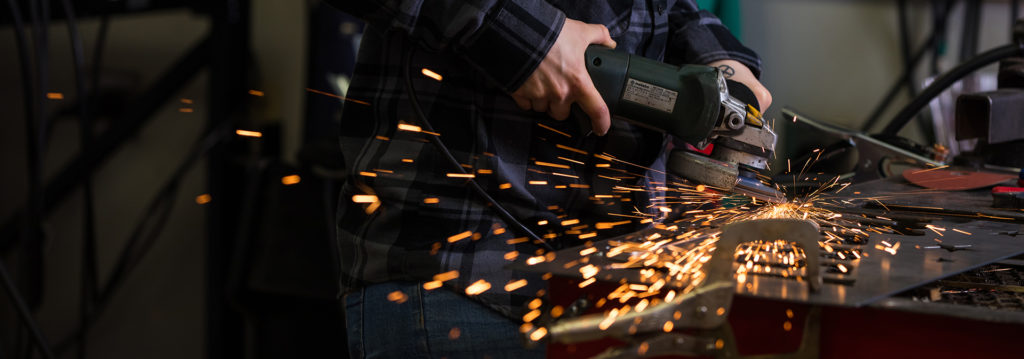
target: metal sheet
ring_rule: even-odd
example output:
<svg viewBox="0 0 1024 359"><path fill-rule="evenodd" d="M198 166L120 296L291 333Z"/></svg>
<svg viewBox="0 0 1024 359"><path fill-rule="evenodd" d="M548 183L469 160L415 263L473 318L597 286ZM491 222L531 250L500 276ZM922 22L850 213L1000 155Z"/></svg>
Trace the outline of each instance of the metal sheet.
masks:
<svg viewBox="0 0 1024 359"><path fill-rule="evenodd" d="M976 206L981 202L977 193L960 192L951 194L888 197L884 206L915 206L928 205L935 209L948 209L952 215L932 212L935 216L929 224L940 228L957 229L971 234L947 230L940 235L931 230L915 231L916 235L882 234L870 233L866 243L835 246L839 249L859 249L865 254L861 259L844 261L831 258L823 251L818 254L826 258L822 262L826 268L823 288L817 292L809 291L805 280L761 275L748 275L745 283L738 283L735 291L739 295L825 305L850 306L863 306L912 288L993 262L1024 253L1024 236L1015 235L1022 231L1023 212L1017 220L1015 212L994 210ZM612 269L610 265L623 262L616 258L607 258L603 254L615 246L609 243L637 241L657 232L661 238L669 238L689 229L670 231L652 228L647 230L594 243L597 253L587 253L587 263L602 268L595 278L602 281L652 284L639 271L643 268ZM517 269L539 272L574 278L582 278L579 268L584 264L579 253L585 247L577 247L556 252L554 260L533 265L516 264ZM865 195L898 192L910 185L898 184L892 180L880 180L852 186L843 192L860 197ZM874 247L884 241L892 245L899 243L900 247L894 255ZM849 273L839 273L833 270L838 262L850 269ZM685 288L688 283L669 281L665 287ZM950 251L939 247L937 239L947 248L957 250ZM899 213L891 213L893 218L904 215ZM1001 220L985 220L996 216Z"/></svg>

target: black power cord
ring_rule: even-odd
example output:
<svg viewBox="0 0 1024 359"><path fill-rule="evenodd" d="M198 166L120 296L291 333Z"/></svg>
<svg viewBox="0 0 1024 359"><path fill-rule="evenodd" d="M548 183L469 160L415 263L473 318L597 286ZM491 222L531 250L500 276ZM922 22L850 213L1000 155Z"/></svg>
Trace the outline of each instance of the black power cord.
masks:
<svg viewBox="0 0 1024 359"><path fill-rule="evenodd" d="M1012 35L1014 25L1018 19L1019 13L1019 0L1010 0L1010 13L1011 17L1010 21L1011 27L1011 33Z"/></svg>
<svg viewBox="0 0 1024 359"><path fill-rule="evenodd" d="M554 250L550 243L538 236L523 224L496 200L491 197L474 179L469 178L467 183L479 196L485 203L490 208L509 225L515 230L549 250ZM412 84L412 78L410 73L411 61L414 52L411 45L407 49L402 63L406 90L420 126L428 131L436 133L419 104L418 98ZM438 136L430 135L428 137L432 145L442 153L451 167L462 174L467 174L460 163L443 143Z"/></svg>
<svg viewBox="0 0 1024 359"><path fill-rule="evenodd" d="M81 331L92 327L108 307L111 300L125 282L130 274L152 248L170 217L180 185L194 164L206 154L209 150L222 141L230 134L230 123L226 122L218 127L211 129L193 145L189 152L172 174L170 180L164 185L142 213L146 213L135 226L127 243L122 250L112 272L108 278L104 287L97 295L91 314L88 319L78 330L59 342L55 347L55 352L61 355L83 338Z"/></svg>
<svg viewBox="0 0 1024 359"><path fill-rule="evenodd" d="M6 0L10 11L21 70L22 86L26 116L27 147L29 159L29 197L23 234L23 243L31 245L41 240L39 224L42 200L41 181L41 156L40 131L37 127L43 106L41 93L43 89L34 89L27 37L24 31L24 24L20 8L15 0ZM0 283L8 296L22 322L22 327L27 330L44 358L54 358L47 340L32 316L30 307L24 299L7 270L5 263L0 259ZM36 38L37 51L43 35L37 32L32 35ZM38 10L32 6L33 22L39 21ZM15 343L14 347L17 352L23 347L20 343ZM18 331L20 339L21 328Z"/></svg>
<svg viewBox="0 0 1024 359"><path fill-rule="evenodd" d="M83 249L81 255L81 280L79 304L79 336L77 357L81 359L86 358L86 343L87 331L86 324L89 319L97 294L97 274L94 201L94 193L90 174L86 174L82 180L83 202ZM62 0L62 5L65 15L70 39L79 114L79 145L81 153L87 153L92 141L92 114L90 107L92 96L87 87L85 75L86 68L82 41L78 27L74 9L69 0Z"/></svg>
<svg viewBox="0 0 1024 359"><path fill-rule="evenodd" d="M922 46L906 61L902 74L890 88L879 103L874 109L861 127L861 131L870 131L878 121L882 119L881 114L886 111L895 99L900 90L907 86L913 86L913 82L912 78L915 69L929 51L937 54L939 45L944 42L944 34L949 13L952 8L954 1L948 0L941 4L937 4L933 3L934 13L933 11L934 18L933 27L929 36L924 42ZM913 97L914 89L908 89ZM935 59L937 55L931 58Z"/></svg>
<svg viewBox="0 0 1024 359"><path fill-rule="evenodd" d="M1024 44L1014 43L993 49L980 54L957 66L938 78L924 90L896 115L894 119L882 130L882 135L895 135L925 106L933 99L954 83L976 70L1005 58L1024 56Z"/></svg>
<svg viewBox="0 0 1024 359"><path fill-rule="evenodd" d="M21 297L14 283L7 270L4 262L0 259L0 283L8 294L10 300L14 306L16 311L21 318L23 325L27 328L36 344L43 357L47 359L53 359L54 357L47 340L35 321L32 317L29 307Z"/></svg>

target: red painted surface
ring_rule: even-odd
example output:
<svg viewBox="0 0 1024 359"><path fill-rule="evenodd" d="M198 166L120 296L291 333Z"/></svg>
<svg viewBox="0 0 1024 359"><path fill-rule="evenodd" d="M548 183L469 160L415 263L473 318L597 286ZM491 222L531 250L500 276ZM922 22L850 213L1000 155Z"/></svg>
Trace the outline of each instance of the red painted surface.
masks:
<svg viewBox="0 0 1024 359"><path fill-rule="evenodd" d="M927 358L931 359L954 358L1024 358L1024 325L1004 324L872 308L855 308L823 307L821 313L820 358ZM729 319L741 355L774 354L794 352L798 348L802 339L805 319L810 309L808 305L745 297L734 297ZM566 307L579 297L590 297L592 303L618 286L614 284L597 282L583 289L578 289L578 281L556 278L551 280L550 290L552 302ZM602 352L611 346L624 344L615 340L606 339L598 341L568 345L550 344L548 358L588 358ZM791 325L790 331L784 330L787 320ZM787 317L787 310L793 311L793 318Z"/></svg>

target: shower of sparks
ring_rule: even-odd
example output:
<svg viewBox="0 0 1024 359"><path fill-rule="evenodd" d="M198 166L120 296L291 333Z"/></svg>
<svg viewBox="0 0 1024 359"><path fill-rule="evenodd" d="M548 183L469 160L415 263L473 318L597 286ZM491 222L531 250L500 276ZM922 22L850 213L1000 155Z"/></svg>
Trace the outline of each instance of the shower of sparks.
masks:
<svg viewBox="0 0 1024 359"><path fill-rule="evenodd" d="M818 225L821 235L817 248L805 248L779 238L739 244L734 250L734 276L741 286L757 276L806 280L808 256L821 255L830 275L849 275L856 272L857 260L876 253L870 248L896 256L901 243L884 237L900 232L896 220L878 215L846 210L868 202L875 203L890 212L883 202L895 197L928 193L923 191L870 196L848 191L839 195L851 184L819 173L806 173L827 151L814 148L805 160L787 161L785 169L797 181L819 182L824 185L785 203L768 203L732 193L725 189L676 179L670 176L668 181L647 177L644 173L663 172L617 158L606 153L594 153L562 144L554 144L552 157L527 159L529 177L526 188L583 189L592 205L613 208L602 221L589 222L587 218L575 218L558 206L547 207L556 217L528 221L540 237L549 242L565 240L583 244L566 260L562 268L579 273L578 287L590 289L610 271L630 269L640 274L639 281L617 283L615 289L598 298L595 306L604 312L598 328L604 331L629 312L639 313L679 299L709 280L705 265L713 256L723 227L731 223L762 219L798 219L810 221ZM513 250L501 254L504 259L534 266L555 260L555 253L536 249L525 250L518 245L534 242L526 237L503 239ZM532 340L540 340L549 333L538 323L544 311L542 300L530 301L520 330ZM447 172L447 177L473 179L476 173L491 178L506 178L500 167L477 169L486 157L496 156L485 152L464 162L465 173ZM638 224L653 227L627 240L618 239L595 243L590 242L625 226ZM446 242L451 245L477 239L493 231L494 235L508 235L516 231L494 228L481 232L467 231L449 236ZM400 136L440 136L415 125L402 123L389 141ZM437 275L423 286L425 290L435 289L458 276L456 271ZM492 290L492 284L480 279L463 288L471 297ZM527 279L513 279L504 284L495 284L497 290L526 292ZM564 140L573 136L550 126L538 123L543 135ZM939 236L954 232L971 235L964 231L927 225L927 229ZM665 321L660 329L670 333L683 314L676 312L672 320ZM512 189L511 182L482 183L496 191ZM593 183L580 181L575 174L593 171ZM651 194L651 201L635 205L633 195ZM436 194L426 194L423 204L437 203ZM552 318L561 317L563 309L550 309ZM728 311L721 307L711 311L721 317ZM445 241L439 240L432 253L437 253ZM600 265L589 261L595 256L603 258ZM550 272L541 277L546 280L553 276ZM793 319L792 311L787 309L786 316ZM775 185L781 193L788 188ZM784 330L790 330L792 324L787 322ZM769 177L760 177L768 185Z"/></svg>

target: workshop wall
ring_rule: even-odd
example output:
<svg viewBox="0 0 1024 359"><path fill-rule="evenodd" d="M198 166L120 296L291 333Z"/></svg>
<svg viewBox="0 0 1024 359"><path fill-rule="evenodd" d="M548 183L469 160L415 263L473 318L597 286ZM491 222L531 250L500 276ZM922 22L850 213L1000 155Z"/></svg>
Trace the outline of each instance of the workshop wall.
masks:
<svg viewBox="0 0 1024 359"><path fill-rule="evenodd" d="M197 163L184 181L165 230L150 253L130 276L88 336L87 356L95 358L129 358L143 356L157 358L201 357L203 352L203 252L204 228L203 213L193 198L204 191L205 163ZM145 213L145 207L185 155L184 151L200 133L205 121L206 76L199 76L161 109L136 138L126 143L94 176L99 274L103 285L132 229ZM128 91L144 89L165 68L207 31L207 22L183 10L114 18L111 22L103 64L107 76L104 80ZM44 295L37 316L40 326L53 344L64 340L77 327L80 274L82 211L81 191L76 191L45 218L46 240L44 250ZM24 203L26 190L24 117L17 56L0 56L0 84L0 108L4 108L4 121L0 121L0 142L4 146L0 163L4 169L3 184L0 188L0 214L4 220ZM64 93L65 100L47 102L52 109L64 108L75 96L68 32L64 22L53 22L50 27L50 91ZM45 173L51 175L79 151L77 116L58 116L53 126L45 159ZM98 18L80 21L85 48L90 55L98 28ZM15 54L14 37L9 27L0 32L0 53ZM0 306L4 327L17 323L5 300ZM193 113L183 113L178 98L194 99ZM101 121L97 128L101 131L107 124Z"/></svg>
<svg viewBox="0 0 1024 359"><path fill-rule="evenodd" d="M763 81L773 94L772 116L777 116L781 109L788 106L816 119L858 130L902 71L896 1L832 0L742 0L743 40L763 57L765 70ZM1010 36L1010 11L1007 1L990 1L983 4L981 33L978 49L982 51L1008 43ZM920 46L931 30L931 11L929 1L909 1L909 23L914 47ZM940 70L947 70L957 64L963 20L963 6L961 1L953 10L949 23L946 54L940 61ZM891 118L909 99L904 90L885 114L880 124ZM907 125L902 134L918 140L923 138L917 126ZM921 66L915 79L923 81L928 66Z"/></svg>
<svg viewBox="0 0 1024 359"><path fill-rule="evenodd" d="M195 163L182 183L169 219L151 251L131 274L87 338L87 358L203 358L205 351L205 212L195 197L206 192L206 162ZM164 105L135 139L129 141L104 164L94 177L99 270L102 287L135 224L145 215L145 208L186 155L186 151L201 133L207 119L207 75L202 74ZM254 126L281 124L295 127L295 136L301 136L305 75L306 2L252 1L253 81L266 96L255 100L250 119ZM103 86L114 84L124 91L141 91L210 30L207 19L182 9L112 17L103 60ZM36 317L41 327L53 344L65 340L78 324L82 214L81 191L76 191L45 218L46 240L44 251L44 297ZM23 100L20 85L20 69L12 28L0 27L0 147L0 220L6 220L24 205L27 190ZM63 21L52 21L50 28L50 91L63 93L66 99L47 102L53 112L60 111L75 99L74 82L67 27ZM54 121L45 160L45 175L51 176L79 151L77 115L67 114ZM87 58L91 58L100 21L95 17L78 21ZM0 295L0 333L9 333L17 321L5 295ZM18 268L17 255L4 256L9 268ZM0 337L0 347L6 353L14 346ZM96 131L102 131L107 124L101 118ZM183 104L180 99L191 99L193 104Z"/></svg>

